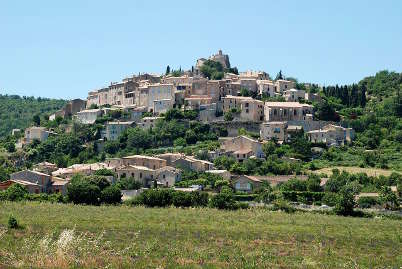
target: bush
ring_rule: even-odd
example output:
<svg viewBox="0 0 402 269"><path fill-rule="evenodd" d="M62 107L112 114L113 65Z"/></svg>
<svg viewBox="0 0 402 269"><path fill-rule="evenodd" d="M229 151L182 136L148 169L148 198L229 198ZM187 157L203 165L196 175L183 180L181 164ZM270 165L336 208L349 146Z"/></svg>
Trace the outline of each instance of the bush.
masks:
<svg viewBox="0 0 402 269"><path fill-rule="evenodd" d="M323 197L322 199L322 203L328 206L335 206L338 198L338 195L336 193L330 192L326 192Z"/></svg>
<svg viewBox="0 0 402 269"><path fill-rule="evenodd" d="M379 202L377 198L375 197L360 197L357 202L358 206L361 208L369 208L375 205L379 204Z"/></svg>
<svg viewBox="0 0 402 269"><path fill-rule="evenodd" d="M146 206L151 207L164 207L169 206L172 204L173 192L172 190L164 189L149 189L151 190L147 190L142 193L141 194L139 199L142 199L142 203Z"/></svg>
<svg viewBox="0 0 402 269"><path fill-rule="evenodd" d="M245 202L238 202L236 207L240 209L248 209L249 208L249 204Z"/></svg>
<svg viewBox="0 0 402 269"><path fill-rule="evenodd" d="M112 204L116 204L121 203L121 199L122 195L120 189L115 185L111 186L109 186L102 190L101 192L100 199L102 203Z"/></svg>
<svg viewBox="0 0 402 269"><path fill-rule="evenodd" d="M192 206L199 207L207 206L208 204L208 193L204 192L200 192L196 191L198 192L192 192Z"/></svg>
<svg viewBox="0 0 402 269"><path fill-rule="evenodd" d="M23 200L28 193L27 189L23 186L19 184L13 184L6 190L6 194L7 200L12 201L19 201Z"/></svg>
<svg viewBox="0 0 402 269"><path fill-rule="evenodd" d="M238 208L235 200L233 194L223 193L219 193L211 198L210 203L210 207L221 209L233 210Z"/></svg>
<svg viewBox="0 0 402 269"><path fill-rule="evenodd" d="M17 220L14 216L10 216L8 220L8 228L13 229L15 229L19 227L19 225Z"/></svg>
<svg viewBox="0 0 402 269"><path fill-rule="evenodd" d="M297 210L295 208L291 206L288 202L282 199L278 199L273 202L273 210L277 211L278 210L285 211L283 212L289 213L293 213Z"/></svg>
<svg viewBox="0 0 402 269"><path fill-rule="evenodd" d="M93 184L79 176L76 176L71 179L70 183L67 188L67 195L69 200L75 204L84 204L99 205L100 199L101 191L99 187Z"/></svg>
<svg viewBox="0 0 402 269"><path fill-rule="evenodd" d="M191 193L184 192L180 191L177 191L173 193L173 195L172 202L174 206L179 207L189 207L193 205L192 197Z"/></svg>
<svg viewBox="0 0 402 269"><path fill-rule="evenodd" d="M335 207L335 213L339 215L343 215L347 216L349 215L353 215L355 203L354 195L356 195L351 187L347 185L343 187L342 188L339 193Z"/></svg>

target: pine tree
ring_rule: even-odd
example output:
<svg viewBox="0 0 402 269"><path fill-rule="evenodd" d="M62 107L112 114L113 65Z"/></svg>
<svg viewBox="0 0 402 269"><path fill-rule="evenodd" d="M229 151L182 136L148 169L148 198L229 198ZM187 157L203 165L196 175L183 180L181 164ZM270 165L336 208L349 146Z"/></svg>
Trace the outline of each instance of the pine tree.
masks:
<svg viewBox="0 0 402 269"><path fill-rule="evenodd" d="M166 75L168 75L169 74L171 70L170 71L170 67L171 66L167 65L166 70Z"/></svg>

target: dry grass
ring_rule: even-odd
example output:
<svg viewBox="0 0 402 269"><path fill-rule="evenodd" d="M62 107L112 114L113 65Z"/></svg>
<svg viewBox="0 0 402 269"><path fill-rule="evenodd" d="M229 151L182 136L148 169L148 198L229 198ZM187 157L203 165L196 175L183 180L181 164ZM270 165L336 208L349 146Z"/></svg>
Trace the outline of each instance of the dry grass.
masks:
<svg viewBox="0 0 402 269"><path fill-rule="evenodd" d="M152 209L140 207L134 208L123 206L115 207L99 206L101 207L31 203L0 203L0 266L40 268L208 268L376 268L381 267L398 268L402 265L401 240L402 222L398 220L349 218L305 213L288 214L257 209L235 211L231 212L205 208L195 209L160 208ZM24 229L10 230L5 229L9 214L14 214Z"/></svg>
<svg viewBox="0 0 402 269"><path fill-rule="evenodd" d="M365 173L369 176L378 176L382 175L387 176L391 175L392 172L396 172L397 171L383 169L375 168L367 168L353 167L337 166L333 166L335 167L330 167L324 168L317 170L311 172L315 173L319 173L317 174L323 173L328 175L328 176L332 175L332 170L334 169L338 169L342 172L343 171L354 174L359 173Z"/></svg>

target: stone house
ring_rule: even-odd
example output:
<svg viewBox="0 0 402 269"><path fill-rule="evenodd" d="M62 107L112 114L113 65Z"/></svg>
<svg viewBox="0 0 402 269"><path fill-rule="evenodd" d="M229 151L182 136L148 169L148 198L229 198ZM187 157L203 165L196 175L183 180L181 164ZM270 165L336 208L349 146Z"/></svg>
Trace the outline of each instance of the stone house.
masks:
<svg viewBox="0 0 402 269"><path fill-rule="evenodd" d="M212 99L210 96L206 95L191 95L190 97L186 97L184 100L185 106L187 109L199 110L202 105L205 105L212 104Z"/></svg>
<svg viewBox="0 0 402 269"><path fill-rule="evenodd" d="M300 90L292 88L293 89L285 90L284 93L284 97L286 101L291 102L297 102L301 99L305 99L305 92L304 90Z"/></svg>
<svg viewBox="0 0 402 269"><path fill-rule="evenodd" d="M301 120L305 120L312 117L313 110L313 106L307 104L303 104L296 102L265 102L264 107L264 113L266 121L280 121Z"/></svg>
<svg viewBox="0 0 402 269"><path fill-rule="evenodd" d="M51 133L50 131L46 130L46 128L44 127L38 127L34 126L32 127L26 128L25 130L23 142L24 144L28 144L32 142L33 140L37 140L41 142L46 141Z"/></svg>
<svg viewBox="0 0 402 269"><path fill-rule="evenodd" d="M155 174L155 170L144 166L134 165L128 165L117 168L116 171L117 177L118 179L131 177L132 178L136 181L140 182L145 186L150 186L152 182L154 179Z"/></svg>
<svg viewBox="0 0 402 269"><path fill-rule="evenodd" d="M268 140L275 139L280 142L287 140L287 129L288 125L287 122L283 121L273 121L271 122L265 122L261 124L260 137L265 140Z"/></svg>
<svg viewBox="0 0 402 269"><path fill-rule="evenodd" d="M235 191L246 192L251 192L261 187L262 181L252 176L242 175L238 175L240 176L233 176L232 183L233 187Z"/></svg>
<svg viewBox="0 0 402 269"><path fill-rule="evenodd" d="M151 84L144 86L139 87L139 101L138 106L143 106L148 107L148 111L150 112L154 112L154 101L159 100L166 100L164 99L174 100L175 96L174 95L174 88L173 84L163 84L157 83L155 84Z"/></svg>
<svg viewBox="0 0 402 269"><path fill-rule="evenodd" d="M242 100L241 103L241 108L240 118L243 120L255 122L263 121L264 119L264 104L263 102L259 100L252 99L250 100Z"/></svg>
<svg viewBox="0 0 402 269"><path fill-rule="evenodd" d="M161 99L159 100L154 100L153 107L153 113L158 114L162 113L166 113L168 110L173 108L174 103L174 99Z"/></svg>
<svg viewBox="0 0 402 269"><path fill-rule="evenodd" d="M174 186L175 183L180 181L181 179L181 172L180 170L170 166L166 166L156 170L155 173L157 179L158 185L160 185L166 187L170 187Z"/></svg>
<svg viewBox="0 0 402 269"><path fill-rule="evenodd" d="M257 80L256 82L258 90L258 94L263 95L270 97L274 97L276 93L277 86L276 85L273 81L269 80Z"/></svg>
<svg viewBox="0 0 402 269"><path fill-rule="evenodd" d="M154 128L156 123L159 119L163 119L163 117L143 117L137 125L143 129L148 130L146 129Z"/></svg>
<svg viewBox="0 0 402 269"><path fill-rule="evenodd" d="M277 80L275 82L277 88L276 89L277 92L283 94L283 92L289 89L295 88L296 84L294 81L290 81L281 79Z"/></svg>
<svg viewBox="0 0 402 269"><path fill-rule="evenodd" d="M323 129L315 130L307 132L307 135L310 141L314 143L325 143L329 146L336 145L343 145L347 143L350 143L354 137L354 130L351 128L345 128L340 126L332 125L334 124L329 124L325 126L324 125Z"/></svg>
<svg viewBox="0 0 402 269"><path fill-rule="evenodd" d="M65 195L67 188L68 181L46 174L37 171L25 170L23 171L17 172L10 175L10 180L14 182L22 185L27 187L30 193L50 193L54 192L55 193L59 192Z"/></svg>
<svg viewBox="0 0 402 269"><path fill-rule="evenodd" d="M131 156L127 156L122 158L122 165L126 166L129 165L142 166L147 167L154 170L159 169L166 166L167 164L166 160L156 157L147 156L143 155L135 155Z"/></svg>
<svg viewBox="0 0 402 269"><path fill-rule="evenodd" d="M165 153L161 154L155 155L157 156L155 157L166 160L166 165L169 166L174 166L175 161L177 161L179 159L184 157L185 155L181 153Z"/></svg>
<svg viewBox="0 0 402 269"><path fill-rule="evenodd" d="M132 121L117 121L113 122L107 122L105 125L105 138L110 141L112 141L117 140L120 135L127 129L134 126L134 122Z"/></svg>
<svg viewBox="0 0 402 269"><path fill-rule="evenodd" d="M239 136L228 139L225 139L221 145L220 150L225 154L233 157L240 162L253 156L260 158L264 157L264 152L263 154L262 147L263 143L253 139L246 136Z"/></svg>
<svg viewBox="0 0 402 269"><path fill-rule="evenodd" d="M172 163L175 167L182 168L188 170L193 170L198 172L202 172L213 169L213 163L212 163L208 161L197 159L191 156L183 156Z"/></svg>
<svg viewBox="0 0 402 269"><path fill-rule="evenodd" d="M233 110L231 109L236 109L240 111L241 109L242 102L245 101L252 102L253 100L253 98L249 97L238 96L226 95L228 96L222 97L223 104L222 108L224 112L227 112Z"/></svg>
<svg viewBox="0 0 402 269"><path fill-rule="evenodd" d="M77 121L83 124L94 124L97 118L103 115L103 113L102 109L86 109L88 110L83 110L79 112L77 112L76 117Z"/></svg>
<svg viewBox="0 0 402 269"><path fill-rule="evenodd" d="M52 175L50 174L58 169L57 165L52 163L46 162L40 162L42 163L35 164L33 167L34 171L36 171L47 174Z"/></svg>

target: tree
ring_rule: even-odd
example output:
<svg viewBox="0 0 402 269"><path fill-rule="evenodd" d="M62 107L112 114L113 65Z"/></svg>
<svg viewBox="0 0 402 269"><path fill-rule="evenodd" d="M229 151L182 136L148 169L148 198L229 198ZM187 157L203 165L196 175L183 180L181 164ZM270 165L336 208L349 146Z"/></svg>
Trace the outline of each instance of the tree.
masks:
<svg viewBox="0 0 402 269"><path fill-rule="evenodd" d="M100 201L101 191L99 187L95 185L90 183L90 182L79 175L75 175L70 181L70 183L67 188L67 198L75 204L83 204L98 205Z"/></svg>
<svg viewBox="0 0 402 269"><path fill-rule="evenodd" d="M168 75L170 72L170 67L171 66L167 65L165 74Z"/></svg>
<svg viewBox="0 0 402 269"><path fill-rule="evenodd" d="M28 190L23 186L19 184L12 184L6 191L6 196L7 200L12 201L18 201L23 200L28 193Z"/></svg>
<svg viewBox="0 0 402 269"><path fill-rule="evenodd" d="M220 193L213 196L212 197L210 201L210 206L214 208L232 210L237 209L236 202L234 198L233 194L227 193L228 192L224 193Z"/></svg>
<svg viewBox="0 0 402 269"><path fill-rule="evenodd" d="M35 114L32 119L34 124L37 126L40 126L40 121L41 123L40 116L39 114Z"/></svg>
<svg viewBox="0 0 402 269"><path fill-rule="evenodd" d="M346 185L339 191L337 201L335 207L335 213L339 215L345 215L345 216L353 214L355 205L355 201L354 197L355 193L351 187L347 185Z"/></svg>
<svg viewBox="0 0 402 269"><path fill-rule="evenodd" d="M121 202L122 193L121 192L119 188L115 185L112 185L107 187L101 191L100 199L102 203L111 204L117 204Z"/></svg>
<svg viewBox="0 0 402 269"><path fill-rule="evenodd" d="M276 147L276 146L275 142L271 141L266 142L268 143L263 144L263 145L262 149L266 157L267 157L275 153Z"/></svg>
<svg viewBox="0 0 402 269"><path fill-rule="evenodd" d="M284 76L282 75L282 71L280 70L275 79L275 80L284 79Z"/></svg>
<svg viewBox="0 0 402 269"><path fill-rule="evenodd" d="M232 121L234 119L233 115L231 111L228 111L224 113L224 120L227 121Z"/></svg>
<svg viewBox="0 0 402 269"><path fill-rule="evenodd" d="M15 152L16 149L15 144L16 143L11 142L7 142L4 146L6 150L10 153Z"/></svg>
<svg viewBox="0 0 402 269"><path fill-rule="evenodd" d="M386 209L395 210L399 209L399 205L398 198L395 193L392 192L391 188L387 187L389 186L384 186L381 188L380 195L380 200Z"/></svg>

